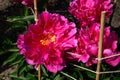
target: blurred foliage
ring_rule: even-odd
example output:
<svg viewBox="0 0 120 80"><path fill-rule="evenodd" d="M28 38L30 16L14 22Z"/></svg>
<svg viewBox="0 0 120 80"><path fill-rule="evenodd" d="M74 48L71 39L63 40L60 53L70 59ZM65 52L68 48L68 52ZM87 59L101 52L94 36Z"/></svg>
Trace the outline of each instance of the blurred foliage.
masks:
<svg viewBox="0 0 120 80"><path fill-rule="evenodd" d="M16 15L10 16L8 16L6 22L7 20L8 25L7 25L8 27L4 29L4 30L0 36L1 38L0 43L1 41L0 47L1 45L0 52L0 57L5 54L6 55L5 59L1 58L0 60L3 61L0 66L5 66L7 65L12 66L17 65L17 69L12 73L8 76L13 80L37 80L37 70L34 69L34 67L27 64L24 57L23 56L19 54L19 51L16 44L17 37L18 35L23 33L27 30L27 26L32 23L34 22L34 16L32 15L32 11L23 6L21 6L20 9L21 13L20 11L19 16L14 16ZM73 66L71 64L67 64L67 67L63 69L63 72L73 77L77 80L94 80L95 78L95 74L81 69ZM59 72L55 74L47 71L45 67L42 64L41 67L41 80L73 80L68 76L64 75L63 73ZM120 80L120 73L116 73L114 74L102 74L100 78L102 79L100 80ZM120 66L119 64L116 68L115 66L114 68L108 65L104 64L102 64L101 70L103 71L116 70L120 70ZM48 4L47 0L41 0L41 2L39 6L39 11L43 11L46 4L47 2ZM86 67L85 64L81 63L75 63L77 62L73 63L90 69L95 70L96 70L96 65L94 65L90 67ZM118 34L120 35L120 29L115 29ZM69 3L70 0L65 0L64 3Z"/></svg>

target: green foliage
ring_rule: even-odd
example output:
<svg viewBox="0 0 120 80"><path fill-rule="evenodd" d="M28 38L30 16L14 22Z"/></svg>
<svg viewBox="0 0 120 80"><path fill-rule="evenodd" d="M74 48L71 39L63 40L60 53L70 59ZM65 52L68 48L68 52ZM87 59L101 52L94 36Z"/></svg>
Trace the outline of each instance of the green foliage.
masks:
<svg viewBox="0 0 120 80"><path fill-rule="evenodd" d="M34 16L32 15L28 15L30 16L23 16L25 17L17 16L9 16L7 19L8 22L20 22L18 21L22 22L30 20L33 20L34 18Z"/></svg>
<svg viewBox="0 0 120 80"><path fill-rule="evenodd" d="M7 65L12 66L16 65L17 67L15 71L8 76L13 80L37 80L37 70L35 70L34 66L31 66L27 64L25 59L21 54L20 56L19 51L16 44L17 39L18 35L23 33L27 30L27 26L32 23L34 22L34 16L30 13L32 13L30 10L25 7L21 7L21 12L19 13L19 17L18 15L8 16L6 21L9 23L9 24L4 32L6 33L2 34L1 33L2 39L0 41L1 42L0 47L1 45L0 52L0 56L5 55L7 56L5 57L7 58L3 59L3 64L2 62L1 66L5 66ZM67 76L63 74L60 72L56 73L56 74L48 72L44 65L41 65L41 80L73 80L69 77L70 76L74 78L77 80L94 80L95 78L95 74L84 70L76 67L72 65L68 64L67 63L67 67L63 69L63 72L69 75L69 76ZM100 80L120 80L120 76L119 78L120 73L116 73L114 74L102 74L100 78L102 79ZM101 66L101 70L103 71L116 70L120 70L119 64L117 67L111 67L108 65L104 64ZM88 68L92 70L96 70L96 66L86 67L85 64L81 63L74 63L73 61L73 63L78 65L81 66ZM46 4L47 0L41 0L41 4L39 9L40 9L44 8L45 4ZM119 33L120 33L120 29L118 30L115 31ZM65 0L64 2L69 2L69 0ZM120 42L120 37L119 39L119 44ZM38 10L41 11L43 10Z"/></svg>

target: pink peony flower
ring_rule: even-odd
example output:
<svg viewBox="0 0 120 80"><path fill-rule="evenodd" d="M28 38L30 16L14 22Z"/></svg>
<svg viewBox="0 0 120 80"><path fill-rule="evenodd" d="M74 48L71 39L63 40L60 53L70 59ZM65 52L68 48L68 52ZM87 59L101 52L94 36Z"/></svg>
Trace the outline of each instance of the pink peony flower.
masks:
<svg viewBox="0 0 120 80"><path fill-rule="evenodd" d="M117 50L116 52L117 46L117 41L118 43L117 39L118 41L118 35L116 35L116 33L114 31L112 32L111 33L109 28L106 28L106 33L105 31L106 38L104 40L104 48L103 53L104 57L111 56L111 55L120 54ZM117 66L119 64L120 60L120 56L116 57L115 57L108 59L106 59L105 62L113 66Z"/></svg>
<svg viewBox="0 0 120 80"><path fill-rule="evenodd" d="M97 64L97 60L96 59L98 56L98 50L99 36L100 28L100 24L96 23L92 24L90 28L86 28L86 29L81 28L79 31L78 39L78 43L77 52L73 54L74 53L70 54L75 57L72 58L78 59L78 62L81 61L84 63L86 63L87 66L90 66L94 64ZM117 34L114 33L116 32L110 32L110 27L106 27L104 30L104 34L103 49L103 57L105 57L117 54L119 53L116 51L117 47L117 42L118 38ZM102 60L109 64L113 66L117 66L119 64L120 60L120 55L119 57L109 58L111 59ZM77 56L78 55L80 56Z"/></svg>
<svg viewBox="0 0 120 80"><path fill-rule="evenodd" d="M17 47L19 48L20 54L24 54L25 53L25 49L24 40L24 35L20 35L18 36L17 45L18 43Z"/></svg>
<svg viewBox="0 0 120 80"><path fill-rule="evenodd" d="M20 2L24 5L30 8L33 7L33 1L35 0L13 0L16 2ZM39 1L41 0L36 0Z"/></svg>
<svg viewBox="0 0 120 80"><path fill-rule="evenodd" d="M112 13L112 8L113 4L111 4L111 0L73 0L70 4L70 8L69 6L68 11L80 22L80 26L83 27L85 27L89 25L94 22L100 22L101 13L102 11L106 11L106 18L108 18Z"/></svg>
<svg viewBox="0 0 120 80"><path fill-rule="evenodd" d="M27 31L23 36L22 34L22 38L20 37L18 37L18 42L17 40L18 46L19 50L20 48L20 53L24 55L26 59L27 62L32 65L36 65L34 66L36 67L41 64L44 64L47 69L51 72L57 73L55 72L62 70L66 65L65 57L64 56L64 52L69 49L74 47L77 46L77 42L75 38L76 31L75 24L72 22L68 22L68 21L65 17L58 14L53 14L46 12L44 12L40 14L38 21L36 24L32 24L30 25L28 30ZM22 50L25 49L25 52L23 53L21 53L21 49Z"/></svg>

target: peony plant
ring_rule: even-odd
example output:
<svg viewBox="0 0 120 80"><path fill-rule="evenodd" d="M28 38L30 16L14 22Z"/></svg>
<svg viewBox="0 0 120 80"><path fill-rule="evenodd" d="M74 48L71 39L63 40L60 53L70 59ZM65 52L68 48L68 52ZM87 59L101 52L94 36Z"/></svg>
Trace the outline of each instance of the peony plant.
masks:
<svg viewBox="0 0 120 80"><path fill-rule="evenodd" d="M100 22L101 14L102 11L106 11L106 19L112 14L113 10L112 11L113 3L112 5L111 0L72 0L74 1L70 2L70 8L69 6L68 10L79 22L80 23L80 27L86 27L90 25L95 22Z"/></svg>
<svg viewBox="0 0 120 80"><path fill-rule="evenodd" d="M23 35L19 35L17 43L20 50L20 54L24 55L26 59L27 62L31 65L35 65L36 69L37 68L39 64L40 65L42 64L46 66L47 69L51 72L57 73L55 72L62 70L66 65L66 61L64 55L65 54L64 51L74 47L77 45L77 40L75 39L76 31L75 24L72 22L68 22L68 21L65 17L58 14L52 14L48 12L42 12L39 17L38 20L35 24L31 24L28 29L26 33Z"/></svg>
<svg viewBox="0 0 120 80"><path fill-rule="evenodd" d="M81 60L84 64L85 62L87 66L90 66L94 64L97 64L97 59L96 59L98 56L98 49L99 37L100 29L100 25L99 23L95 23L91 25L90 28L86 28L85 31L82 27L79 31L78 37L77 38L78 42L78 46L77 46L75 54L80 56L78 57L79 56L75 57L77 56L73 57L73 58L77 58L79 63ZM103 57L111 56L112 55L119 54L119 52L117 50L118 36L114 31L110 32L110 25L108 28L107 26L104 30L103 46ZM103 61L113 66L117 66L120 62L120 56L117 57L104 60Z"/></svg>
<svg viewBox="0 0 120 80"><path fill-rule="evenodd" d="M19 53L24 56L25 59L27 63L33 66L34 66L36 70L40 65L44 65L46 69L50 72L57 73L62 71L63 70L67 69L69 63L85 64L87 66L91 67L92 65L96 65L98 62L98 56L100 29L100 23L101 13L102 11L106 11L106 15L105 19L107 20L111 15L113 11L113 3L111 3L111 0L72 0L70 3L70 8L69 6L68 11L78 20L79 24L79 26L78 26L73 22L68 21L68 19L64 16L58 13L51 13L47 10L40 13L38 12L35 13L39 13L38 18L36 22L29 25L27 30L24 34L20 34L18 37L17 42L17 46L19 49ZM111 29L111 26L106 26L105 24L103 39L103 44L102 57L108 57L114 55L120 54L120 52L116 49L118 49L118 43L119 45L118 39L119 37L117 33ZM102 60L102 62L106 64L106 62L110 66L115 67L119 65L120 61L120 56L115 56L117 57L114 57ZM21 3L29 8L33 7L33 0L13 0L16 2L21 2Z"/></svg>

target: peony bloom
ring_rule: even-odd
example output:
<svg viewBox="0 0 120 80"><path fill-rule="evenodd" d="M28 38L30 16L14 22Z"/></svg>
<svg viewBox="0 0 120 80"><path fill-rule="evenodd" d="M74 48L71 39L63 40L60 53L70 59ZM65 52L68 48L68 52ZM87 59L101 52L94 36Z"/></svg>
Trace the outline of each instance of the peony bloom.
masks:
<svg viewBox="0 0 120 80"><path fill-rule="evenodd" d="M106 11L106 18L108 18L112 13L112 8L113 4L111 4L111 0L73 0L70 4L70 8L69 6L68 11L80 22L80 26L83 27L85 27L89 25L94 22L100 22L101 14L102 11Z"/></svg>
<svg viewBox="0 0 120 80"><path fill-rule="evenodd" d="M24 5L30 8L33 7L33 1L35 0L13 0L16 2L20 2ZM38 1L40 0L36 0Z"/></svg>
<svg viewBox="0 0 120 80"><path fill-rule="evenodd" d="M19 49L20 54L24 54L26 50L25 51L24 39L24 35L21 35L21 33L18 37L17 43L18 45L17 46Z"/></svg>
<svg viewBox="0 0 120 80"><path fill-rule="evenodd" d="M27 62L32 65L36 65L34 66L36 67L41 64L45 65L46 68L51 72L57 73L55 72L62 70L66 65L65 57L64 56L64 52L69 49L75 47L77 44L77 42L75 38L76 31L75 24L72 22L68 22L68 21L65 17L58 14L53 14L46 12L44 12L40 14L38 21L36 24L32 24L30 25L28 30L27 31L24 35L20 35L18 38L17 45L18 43L18 48L20 49L20 53L24 55L26 59Z"/></svg>
<svg viewBox="0 0 120 80"><path fill-rule="evenodd" d="M81 28L79 31L78 39L78 43L77 52L73 54L74 53L70 54L74 57L72 58L77 58L78 60L79 61L83 61L81 62L86 63L87 66L91 66L93 64L97 64L97 60L96 59L98 56L98 50L99 36L100 28L100 24L96 23L95 23L93 24L92 24L90 28L86 28L86 29ZM116 32L110 32L110 27L106 27L104 30L104 35L103 48L103 52L102 56L105 57L117 54L119 53L116 51L117 47L117 45L118 35L114 33ZM119 57L115 57L104 60L102 60L109 64L113 66L117 66L119 64L120 60L120 55Z"/></svg>
<svg viewBox="0 0 120 80"><path fill-rule="evenodd" d="M116 51L117 47L118 40L117 42L118 38L118 35L113 31L114 32L110 32L110 28L106 28L105 36L106 34L106 36L104 40L104 45L103 49L104 47L103 53L104 57L111 56L111 55L120 54L120 52ZM108 59L106 59L105 62L113 66L117 66L119 64L120 60L120 56L116 57L115 57Z"/></svg>

